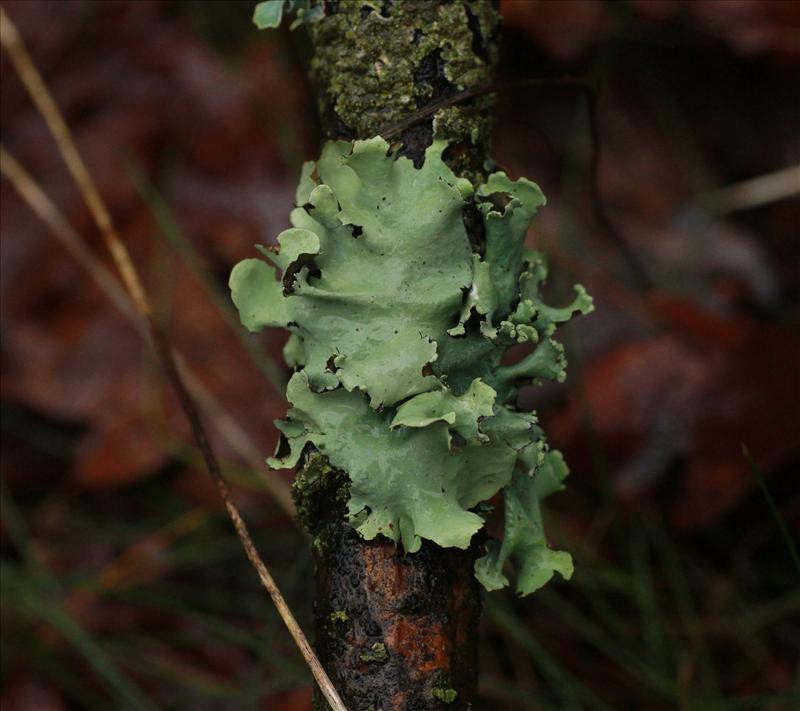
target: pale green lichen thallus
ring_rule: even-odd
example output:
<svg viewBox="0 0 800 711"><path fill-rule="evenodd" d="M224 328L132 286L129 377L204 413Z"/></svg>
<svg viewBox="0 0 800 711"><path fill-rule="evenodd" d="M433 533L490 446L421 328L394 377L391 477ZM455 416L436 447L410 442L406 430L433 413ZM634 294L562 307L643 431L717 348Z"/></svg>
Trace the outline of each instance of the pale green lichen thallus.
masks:
<svg viewBox="0 0 800 711"><path fill-rule="evenodd" d="M418 550L423 537L446 547L465 548L485 522L482 504L502 490L505 501L505 532L502 541L492 541L474 569L483 586L493 590L509 583L502 569L509 560L516 569L516 591L525 595L544 585L556 571L566 578L573 572L570 555L549 549L542 528L540 500L562 488L567 469L559 452L550 449L534 414L515 410L519 387L544 380L563 380L566 366L562 346L552 338L557 325L592 309L592 300L579 285L573 302L559 309L542 303L540 291L548 270L542 254L523 247L528 225L545 200L538 186L524 178L514 181L498 171L477 187L454 175L442 159L444 141L433 141L419 170L407 158L391 156L387 142L379 138L326 144L319 160L304 166L291 219L293 227L278 235L278 250L260 249L268 261L250 258L235 266L229 283L243 324L253 332L266 327L288 328L292 333L284 355L295 370L286 390L291 407L285 420L277 422L290 454L269 460L275 468L294 467L307 444L313 445L350 478L349 523L366 540L381 535L400 543L409 554ZM485 224L485 243L482 256L473 252L462 216L466 201L474 201ZM502 365L503 353L517 343L534 344L530 354L512 365Z"/></svg>

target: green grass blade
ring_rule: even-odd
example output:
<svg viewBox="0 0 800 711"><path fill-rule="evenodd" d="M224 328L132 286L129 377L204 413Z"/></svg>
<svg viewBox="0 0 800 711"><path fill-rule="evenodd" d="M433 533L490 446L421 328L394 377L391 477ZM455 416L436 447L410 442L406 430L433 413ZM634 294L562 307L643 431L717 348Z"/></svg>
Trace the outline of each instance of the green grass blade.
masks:
<svg viewBox="0 0 800 711"><path fill-rule="evenodd" d="M742 448L743 455L747 463L754 478L758 484L781 534L790 555L799 574L800 574L800 554L777 507L764 479L746 447L743 443Z"/></svg>
<svg viewBox="0 0 800 711"><path fill-rule="evenodd" d="M698 668L703 674L702 698L696 704L697 708L711 709L727 709L728 705L721 693L713 658L709 650L696 607L689 580L679 553L664 527L660 525L652 527L650 535L661 559L663 572L671 589L677 611L692 647L687 651L698 659Z"/></svg>
<svg viewBox="0 0 800 711"><path fill-rule="evenodd" d="M596 694L556 661L539 642L506 607L499 604L490 597L487 601L486 610L488 618L502 629L505 635L512 639L521 647L529 653L544 676L548 678L564 701L567 708L581 708L575 704L579 702L592 711L614 711L611 707L601 700Z"/></svg>
<svg viewBox="0 0 800 711"><path fill-rule="evenodd" d="M284 369L253 339L249 337L240 323L227 290L220 288L204 264L195 247L182 231L166 201L153 184L148 181L143 171L133 168L132 179L142 199L148 207L160 233L175 251L186 263L200 283L210 300L230 326L252 360L280 396L284 396L287 380Z"/></svg>
<svg viewBox="0 0 800 711"><path fill-rule="evenodd" d="M645 530L641 524L632 527L630 538L630 556L633 579L632 595L641 615L641 628L649 663L661 669L664 674L672 674L674 668L668 656L666 627L663 616L660 611L654 583L651 555Z"/></svg>
<svg viewBox="0 0 800 711"><path fill-rule="evenodd" d="M137 685L118 669L98 642L82 628L74 618L59 604L40 592L38 580L21 575L13 566L3 563L2 568L3 592L3 603L15 608L32 619L41 621L55 629L76 649L105 684L109 692L123 703L122 708L140 711L155 711L159 708L151 701Z"/></svg>

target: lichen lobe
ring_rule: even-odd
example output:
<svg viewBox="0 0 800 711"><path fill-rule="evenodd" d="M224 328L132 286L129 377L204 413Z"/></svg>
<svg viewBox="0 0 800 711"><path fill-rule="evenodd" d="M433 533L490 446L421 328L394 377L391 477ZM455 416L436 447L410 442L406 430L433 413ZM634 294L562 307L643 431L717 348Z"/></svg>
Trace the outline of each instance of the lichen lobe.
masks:
<svg viewBox="0 0 800 711"><path fill-rule="evenodd" d="M515 410L516 393L526 383L563 379L566 365L562 346L552 338L557 325L592 309L591 299L577 286L575 300L563 307L551 307L540 298L547 271L544 256L523 246L528 225L545 201L537 185L523 178L515 181L498 171L476 186L456 176L443 160L445 141L436 141L428 148L422 169L391 153L388 143L378 137L363 141L328 143L319 161L305 167L291 218L294 226L278 236L279 250L262 250L269 262L245 259L231 274L233 298L247 327L282 326L292 330L291 357L296 366L286 394L293 408L278 426L283 435L281 453L270 461L275 467L294 467L310 448L322 455L332 468L350 477L345 516L362 538L388 537L413 554L425 538L443 547L467 548L484 523L484 513L475 509L502 489L506 494L506 537L475 565L476 577L490 590L508 583L502 569L508 560L517 565L517 591L524 595L542 586L555 571L568 578L572 570L568 555L550 551L543 537L539 501L560 488L567 471L557 452L551 452L534 416ZM474 253L461 216L465 206L473 204L484 226L483 254ZM515 364L504 364L504 352L521 343L532 350ZM320 513L301 503L301 514L310 522ZM300 481L312 487L319 483L307 473Z"/></svg>

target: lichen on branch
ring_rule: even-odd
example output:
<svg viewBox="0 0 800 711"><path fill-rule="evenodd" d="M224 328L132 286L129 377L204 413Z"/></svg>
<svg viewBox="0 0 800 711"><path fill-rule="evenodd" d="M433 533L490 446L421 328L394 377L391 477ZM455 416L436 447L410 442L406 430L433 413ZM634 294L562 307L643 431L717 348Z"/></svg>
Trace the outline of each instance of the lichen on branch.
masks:
<svg viewBox="0 0 800 711"><path fill-rule="evenodd" d="M528 225L545 200L537 185L523 178L514 182L499 171L477 186L456 176L441 157L448 143L435 139L419 167L392 152L386 141L379 137L360 141L327 143L319 160L304 167L291 220L293 227L278 236L278 250L260 249L268 261L248 259L235 266L229 283L244 326L254 331L268 326L288 328L292 334L285 353L295 369L286 393L292 408L279 426L283 438L272 467L293 467L310 447L324 454L332 466L350 476L347 521L363 538L388 537L413 554L426 538L444 547L467 548L474 534L484 526L488 500L502 490L505 497L506 534L502 543L492 544L474 568L478 579L490 590L507 584L502 567L510 560L517 570L517 591L526 595L544 584L555 571L568 578L573 568L568 555L548 549L541 526L540 500L561 488L567 471L559 453L550 450L534 414L516 411L515 402L520 386L545 380L563 380L566 365L562 348L551 336L558 325L592 308L591 299L580 286L572 303L558 308L546 305L539 294L547 272L544 256L523 246ZM464 225L463 210L474 205L486 230L482 254L475 253ZM529 355L511 366L502 364L507 349L520 343L534 346Z"/></svg>

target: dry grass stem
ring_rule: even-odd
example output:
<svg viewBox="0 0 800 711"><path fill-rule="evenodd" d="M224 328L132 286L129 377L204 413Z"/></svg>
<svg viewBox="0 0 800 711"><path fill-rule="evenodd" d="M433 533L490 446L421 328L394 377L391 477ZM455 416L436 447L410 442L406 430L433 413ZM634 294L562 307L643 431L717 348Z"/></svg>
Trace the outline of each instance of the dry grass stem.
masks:
<svg viewBox="0 0 800 711"><path fill-rule="evenodd" d="M128 295L117 278L86 245L61 212L46 195L36 181L2 144L0 144L0 168L4 177L10 182L35 214L48 226L72 255L98 284L112 302L146 341L151 342L150 334L141 316L134 307ZM180 352L174 351L174 355L179 371L189 390L209 416L216 429L253 471L264 471L263 457L250 437L186 363ZM288 485L275 475L262 478L266 490L289 517L294 518L296 512Z"/></svg>
<svg viewBox="0 0 800 711"><path fill-rule="evenodd" d="M714 214L721 215L752 208L759 207L784 199L800 196L800 163L783 169L749 179L711 192L701 196L697 201Z"/></svg>
<svg viewBox="0 0 800 711"><path fill-rule="evenodd" d="M36 181L4 146L0 143L0 169L3 175L15 188L19 194L32 210L52 231L76 260L92 277L118 310L126 317L143 336L148 337L144 324L125 291L114 274L94 255L61 212L47 196Z"/></svg>
<svg viewBox="0 0 800 711"><path fill-rule="evenodd" d="M182 378L174 355L165 335L153 320L151 306L136 269L124 244L118 234L108 211L75 145L68 127L26 49L16 28L0 6L0 39L26 89L45 120L56 141L60 153L79 187L122 277L123 282L137 310L145 321L158 358L177 394L209 472L215 481L226 509L248 557L310 669L327 701L335 711L347 710L295 619L270 573L257 551L248 530L231 497L208 438L197 407Z"/></svg>

